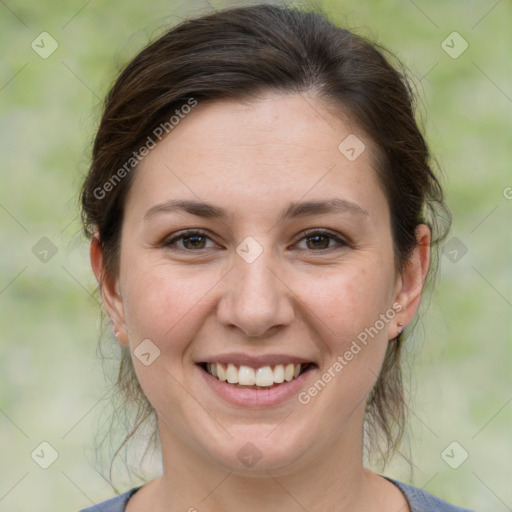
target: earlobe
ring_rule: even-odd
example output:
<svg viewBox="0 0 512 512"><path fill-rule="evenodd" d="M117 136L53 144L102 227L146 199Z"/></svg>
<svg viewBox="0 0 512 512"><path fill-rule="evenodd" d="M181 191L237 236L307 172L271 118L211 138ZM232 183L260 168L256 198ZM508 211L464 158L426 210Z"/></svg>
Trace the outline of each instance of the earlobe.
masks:
<svg viewBox="0 0 512 512"><path fill-rule="evenodd" d="M124 344L128 343L125 326L123 305L118 278L109 274L105 267L104 260L103 248L99 238L99 234L95 233L90 244L90 259L92 268L95 275L105 308L113 324L113 329L116 337L120 343Z"/></svg>
<svg viewBox="0 0 512 512"><path fill-rule="evenodd" d="M396 335L398 336L406 325L412 320L420 304L426 277L430 263L430 250L431 234L430 229L426 224L421 224L416 227L416 235L417 245L413 250L407 263L405 264L399 279L400 285L395 301L401 304L403 308L397 316L397 320Z"/></svg>

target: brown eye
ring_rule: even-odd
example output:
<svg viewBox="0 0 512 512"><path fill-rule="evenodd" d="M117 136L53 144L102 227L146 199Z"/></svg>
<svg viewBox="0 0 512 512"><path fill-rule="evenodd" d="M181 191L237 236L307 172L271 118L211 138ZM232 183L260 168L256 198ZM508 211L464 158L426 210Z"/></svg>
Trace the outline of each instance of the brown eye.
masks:
<svg viewBox="0 0 512 512"><path fill-rule="evenodd" d="M309 248L316 249L327 249L329 246L330 238L324 235L313 235L315 236L307 237L307 240L310 244Z"/></svg>
<svg viewBox="0 0 512 512"><path fill-rule="evenodd" d="M299 243L306 242L306 249L319 252L337 248L336 245L340 248L349 245L344 240L337 236L332 233L325 231L315 231L308 233L301 239Z"/></svg>
<svg viewBox="0 0 512 512"><path fill-rule="evenodd" d="M199 231L187 231L181 233L174 237L162 243L162 246L171 248L175 247L178 249L191 251L211 248L214 246L207 247L206 244L208 240L212 240L204 233Z"/></svg>
<svg viewBox="0 0 512 512"><path fill-rule="evenodd" d="M205 237L197 235L192 235L194 236L182 237L184 247L188 249L200 249L204 248Z"/></svg>

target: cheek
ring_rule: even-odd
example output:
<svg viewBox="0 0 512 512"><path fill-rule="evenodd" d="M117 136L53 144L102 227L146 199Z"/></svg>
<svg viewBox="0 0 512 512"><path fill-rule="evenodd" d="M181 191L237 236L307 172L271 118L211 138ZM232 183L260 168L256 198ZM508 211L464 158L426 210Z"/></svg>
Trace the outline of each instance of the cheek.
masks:
<svg viewBox="0 0 512 512"><path fill-rule="evenodd" d="M130 343L134 345L147 338L155 342L161 350L170 350L176 352L183 349L182 345L194 339L195 332L201 329L206 316L215 309L214 301L222 300L217 294L216 288L225 273L218 268L200 272L196 269L174 266L168 263L146 264L128 255L125 260L125 268L131 269L124 273L125 279L123 283L125 319L130 337ZM306 323L317 324L317 329L325 333L320 336L329 352L343 353L347 343L372 326L389 305L391 283L386 282L380 261L370 263L362 257L360 262L353 262L333 268L319 267L312 272L305 273L293 268L286 271L282 277L290 286L296 296L298 313Z"/></svg>
<svg viewBox="0 0 512 512"><path fill-rule="evenodd" d="M184 402L182 386L175 384L184 381L185 374L182 362L192 342L196 337L203 324L208 305L208 290L212 290L219 277L204 273L200 276L166 264L153 265L146 262L132 265L127 273L123 288L126 293L124 304L124 311L135 372L145 394L155 409L159 412L173 410L178 418L186 418L185 412L180 409ZM147 366L137 358L137 348L143 340L150 340L158 349L158 357ZM176 423L182 424L182 419ZM187 429L182 425L183 431Z"/></svg>
<svg viewBox="0 0 512 512"><path fill-rule="evenodd" d="M349 264L342 268L318 278L303 278L303 291L301 301L322 320L334 343L344 343L348 337L356 337L361 332L374 325L381 315L391 307L392 293L392 281L385 278L386 274L380 265Z"/></svg>
<svg viewBox="0 0 512 512"><path fill-rule="evenodd" d="M194 328L200 328L198 317L201 313L203 301L207 300L207 292L214 288L215 283L218 279L216 275L202 273L200 279L189 272L164 264L157 265L147 265L143 268L132 265L128 274L123 288L126 292L124 303L124 312L130 338L130 344L134 344L145 338L149 338L163 351L170 351L177 353L183 349L183 342L194 338Z"/></svg>
<svg viewBox="0 0 512 512"><path fill-rule="evenodd" d="M363 399L371 389L379 373L388 343L388 327L396 314L392 307L392 280L385 278L387 274L380 265L368 266L351 265L325 279L316 282L317 286L311 286L311 281L302 299L307 308L319 318L316 322L325 355L322 371L329 374L325 378L334 381L333 391L338 396L337 401L354 404Z"/></svg>

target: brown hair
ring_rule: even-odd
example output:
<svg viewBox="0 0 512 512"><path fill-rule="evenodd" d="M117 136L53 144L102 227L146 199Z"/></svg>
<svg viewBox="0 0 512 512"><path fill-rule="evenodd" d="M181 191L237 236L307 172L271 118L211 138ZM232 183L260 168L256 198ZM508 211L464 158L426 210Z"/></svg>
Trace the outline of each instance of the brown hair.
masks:
<svg viewBox="0 0 512 512"><path fill-rule="evenodd" d="M92 163L81 192L83 226L88 238L98 231L104 254L107 272L116 275L118 269L120 238L124 204L136 167L134 160L127 169L126 164L154 135L155 128L169 121L170 116L185 104L232 99L243 101L269 90L287 93L311 92L326 105L342 111L364 131L378 149L376 172L385 191L390 209L397 270L401 269L416 245L415 227L424 222L431 227L434 243L447 235L439 220L449 221L449 213L444 204L442 189L430 166L429 151L414 116L414 95L402 67L396 59L383 48L330 22L323 13L300 9L261 4L220 11L186 21L171 29L141 51L122 71L107 97L92 153ZM385 461L398 448L405 424L405 405L401 374L401 351L406 332L389 343L382 370L368 400L365 423L366 441L379 448ZM121 360L117 382L123 399L136 404L137 419L127 438L153 413L136 380L129 353L125 351ZM382 433L383 445L377 440ZM112 181L116 173L119 180Z"/></svg>

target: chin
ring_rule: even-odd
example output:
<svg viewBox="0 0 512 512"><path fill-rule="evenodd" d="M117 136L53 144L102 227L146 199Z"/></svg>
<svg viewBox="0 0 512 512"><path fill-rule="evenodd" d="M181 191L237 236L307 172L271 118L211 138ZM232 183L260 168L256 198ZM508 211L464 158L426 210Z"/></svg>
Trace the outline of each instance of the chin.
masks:
<svg viewBox="0 0 512 512"><path fill-rule="evenodd" d="M254 477L269 476L268 473L277 474L286 473L290 471L292 467L298 466L308 450L307 442L311 436L304 436L304 429L298 429L296 435L291 434L289 426L264 425L246 426L240 425L235 428L228 428L233 437L226 439L224 443L216 443L215 446L205 447L214 461L221 466L237 475Z"/></svg>

